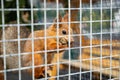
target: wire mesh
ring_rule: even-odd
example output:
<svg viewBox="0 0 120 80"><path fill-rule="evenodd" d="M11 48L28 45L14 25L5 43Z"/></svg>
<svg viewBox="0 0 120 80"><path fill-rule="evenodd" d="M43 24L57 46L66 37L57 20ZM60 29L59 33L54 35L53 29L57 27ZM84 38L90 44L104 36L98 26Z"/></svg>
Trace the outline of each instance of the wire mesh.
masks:
<svg viewBox="0 0 120 80"><path fill-rule="evenodd" d="M120 24L119 26L120 20L120 0L63 0L1 0L0 11L0 80L120 80Z"/></svg>

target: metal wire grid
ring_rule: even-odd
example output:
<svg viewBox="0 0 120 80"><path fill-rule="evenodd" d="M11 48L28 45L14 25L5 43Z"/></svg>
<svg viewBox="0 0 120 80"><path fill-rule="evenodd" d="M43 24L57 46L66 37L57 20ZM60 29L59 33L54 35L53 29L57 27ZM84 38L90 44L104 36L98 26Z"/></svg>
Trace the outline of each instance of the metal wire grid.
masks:
<svg viewBox="0 0 120 80"><path fill-rule="evenodd" d="M31 5L30 9L23 9L19 8L19 0L17 0L16 6L17 5L16 9L5 9L4 7L3 0L1 0L1 4L2 20L2 25L3 36L3 40L0 41L3 42L3 51L4 53L2 57L3 57L4 65L4 70L0 72L4 72L4 79L7 80L7 76L6 76L8 71L13 71L18 70L19 72L19 80L23 80L21 78L21 70L27 69L22 67L21 66L21 62L20 41L23 40L32 40L32 43L34 43L34 33L33 35L34 29L34 25L39 25L39 23L34 23L33 12L36 10L43 10L44 12L44 22L40 24L42 24L44 25L45 35L46 36L46 34L47 24L53 24L50 22L48 23L47 20L47 16L46 11L49 10L56 10L57 16L58 19L59 17L58 18L59 12L59 10L68 10L69 16L71 11L72 10L76 9L80 10L80 14L79 19L81 20L72 22L73 23L80 23L80 25L81 27L83 22L89 22L90 24L90 33L84 35L90 35L90 45L88 46L82 46L81 43L82 43L81 36L83 35L82 32L82 28L80 27L80 34L75 34L71 36L80 36L80 47L75 47L71 48L69 43L69 47L65 49L67 49L69 54L68 56L69 56L68 60L69 66L68 70L69 70L68 74L62 75L60 75L59 65L61 62L60 63L58 58L58 63L54 63L57 64L57 77L56 75L57 80L59 80L59 76L60 77L68 76L68 80L72 80L71 77L71 75L80 74L79 79L82 80L81 78L83 73L91 72L90 73L90 75L89 80L92 80L92 72L94 72L93 68L92 70L93 63L92 65L92 61L94 58L92 56L92 48L95 47L100 46L100 53L101 51L100 58L100 80L102 80L102 69L103 71L102 64L102 59L106 57L102 56L102 47L105 45L109 45L110 47L110 56L107 57L110 57L110 67L108 69L110 69L110 72L109 79L112 80L112 55L112 34L116 32L113 32L112 29L112 22L114 21L112 17L113 13L113 8L118 8L119 10L119 6L115 7L112 6L113 2L113 0L110 0L110 5L109 7L97 7L94 9L100 9L100 13L101 17L100 20L94 21L93 21L92 16L93 16L92 13L93 7L92 0L90 0L90 4L89 8L82 7L82 5L81 0L80 1L80 7L78 8L70 8L71 6L70 2L72 1L70 0L68 0L68 8L59 8L59 1L57 0L56 3L56 8L47 8L46 0L44 0L44 8L33 8L33 0L30 0L30 5ZM17 39L9 40L7 41L18 41L18 54L13 54L13 56L18 55L19 61L19 67L15 69L8 69L7 71L6 62L6 57L9 56L6 52L5 43L7 40L6 41L4 34L5 36L5 27L9 25L9 26L11 25L12 26L14 24L10 24L10 25L5 23L4 12L5 11L12 11L10 10L17 11L17 24L14 25L17 25L18 37ZM87 60L90 60L90 69L91 70L82 72L82 68L80 66L80 71L77 73L71 73L71 65L72 61L71 56L71 49L80 49L80 57L81 59L75 61L79 61L80 64L78 65L82 66L82 48L90 48L90 59ZM32 38L28 39L21 39L20 36L20 26L22 25L30 25L31 27ZM25 10L30 10L31 16L31 24L21 24L20 21L20 11L24 11ZM44 64L40 66L45 66L45 78L43 79L47 80L48 79L47 74L47 52L49 52L46 47L47 43L46 42L47 37L46 37L44 37L45 41L45 51L38 51L38 53L41 52L45 52L45 64ZM82 18L82 9L90 9L90 20L88 21L82 21L81 16ZM101 25L100 30L101 28L101 32L97 33L92 33L92 26L93 26L92 22L96 22L100 22ZM100 34L100 45L92 45L92 35L95 34ZM110 20L103 20L102 17L102 10L104 9L110 9ZM102 32L102 23L105 21L110 21L110 32ZM103 37L102 34L110 34L110 44L102 44ZM32 80L35 80L34 75L34 44L32 44L32 61L33 59L32 68L32 72L33 70L32 76ZM57 21L57 32L59 27L58 25L60 24L58 20ZM70 19L70 15L69 17L69 21L68 23L70 29L70 23L71 25ZM102 6L104 1L101 0L100 2L101 6ZM62 49L57 49L57 53L59 54L59 50L61 50ZM70 31L69 29L69 40L70 42ZM59 40L59 36L58 36L57 37L57 41ZM115 66L118 67L120 70L120 66ZM118 78L114 78L116 79L120 79L120 77ZM24 54L28 54L30 53L26 53ZM65 63L67 62L62 62ZM119 74L120 76L120 71ZM120 44L119 42L118 44ZM107 70L107 68L105 69ZM58 32L57 34L58 35ZM57 45L58 47L58 44Z"/></svg>

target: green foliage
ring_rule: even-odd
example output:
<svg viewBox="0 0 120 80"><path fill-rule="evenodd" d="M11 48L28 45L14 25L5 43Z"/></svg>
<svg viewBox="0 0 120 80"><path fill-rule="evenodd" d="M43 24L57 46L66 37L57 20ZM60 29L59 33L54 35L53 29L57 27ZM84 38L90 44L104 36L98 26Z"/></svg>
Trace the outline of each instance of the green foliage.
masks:
<svg viewBox="0 0 120 80"><path fill-rule="evenodd" d="M98 32L100 32L101 28L102 25L102 29L109 29L110 27L110 21L109 21L111 18L111 13L110 9L104 9L103 8L102 13L100 9L92 9L91 13L90 15L90 10L83 10L82 13L82 21L84 22L88 21L86 22L90 22L86 24L88 25L86 26L90 26L91 22L92 22L92 29L93 33ZM114 17L114 13L112 16L112 20L114 18L113 15ZM92 20L91 19L92 17ZM104 21L105 20L107 21ZM102 24L101 25L101 23L102 23ZM90 30L90 27L89 28Z"/></svg>

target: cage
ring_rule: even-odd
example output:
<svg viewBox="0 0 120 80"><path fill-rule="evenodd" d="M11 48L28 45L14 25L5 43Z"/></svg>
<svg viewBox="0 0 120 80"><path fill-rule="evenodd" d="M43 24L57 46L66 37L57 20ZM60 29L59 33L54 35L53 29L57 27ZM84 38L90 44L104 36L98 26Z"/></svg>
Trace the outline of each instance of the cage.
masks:
<svg viewBox="0 0 120 80"><path fill-rule="evenodd" d="M120 80L120 0L0 0L0 7L0 80Z"/></svg>

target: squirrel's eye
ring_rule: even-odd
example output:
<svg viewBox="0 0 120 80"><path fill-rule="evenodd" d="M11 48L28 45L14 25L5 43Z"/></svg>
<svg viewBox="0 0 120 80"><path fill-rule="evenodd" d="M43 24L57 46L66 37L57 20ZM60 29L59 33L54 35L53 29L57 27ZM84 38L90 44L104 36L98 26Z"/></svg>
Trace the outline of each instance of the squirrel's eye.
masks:
<svg viewBox="0 0 120 80"><path fill-rule="evenodd" d="M62 34L66 35L64 34L68 33L64 30L62 30Z"/></svg>

